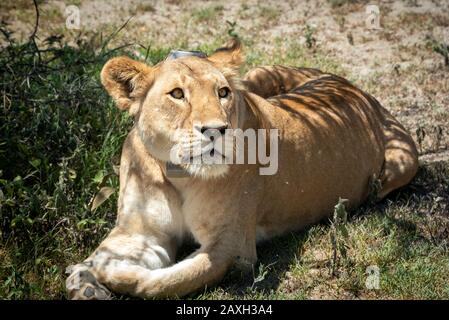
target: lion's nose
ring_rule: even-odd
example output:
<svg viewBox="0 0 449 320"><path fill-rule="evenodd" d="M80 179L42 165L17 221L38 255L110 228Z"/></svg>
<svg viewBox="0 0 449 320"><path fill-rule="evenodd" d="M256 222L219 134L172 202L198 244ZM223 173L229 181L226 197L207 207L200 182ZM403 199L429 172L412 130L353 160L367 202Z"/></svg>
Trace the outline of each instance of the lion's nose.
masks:
<svg viewBox="0 0 449 320"><path fill-rule="evenodd" d="M225 133L225 130L230 126L226 123L220 122L208 122L210 123L203 124L199 127L197 127L197 130L201 132L202 134L206 135L209 133L213 133L218 132L222 135L226 134Z"/></svg>

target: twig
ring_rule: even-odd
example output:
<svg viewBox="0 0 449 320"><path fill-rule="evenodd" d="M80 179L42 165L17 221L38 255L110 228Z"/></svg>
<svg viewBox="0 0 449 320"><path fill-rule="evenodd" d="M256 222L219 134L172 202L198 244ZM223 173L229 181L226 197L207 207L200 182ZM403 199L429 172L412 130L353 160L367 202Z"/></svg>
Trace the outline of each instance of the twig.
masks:
<svg viewBox="0 0 449 320"><path fill-rule="evenodd" d="M34 39L36 35L38 29L39 23L39 11L38 7L37 0L33 0L34 5L36 13L36 17L35 26L33 32L30 37L30 39Z"/></svg>
<svg viewBox="0 0 449 320"><path fill-rule="evenodd" d="M126 27L129 22L133 17L134 16L130 16L121 27L120 27L110 35L107 37L102 47L101 51L104 55L104 51L111 40L122 30Z"/></svg>
<svg viewBox="0 0 449 320"><path fill-rule="evenodd" d="M39 19L40 15L39 14L39 10L37 2L37 0L33 0L34 5L36 14L36 19L34 28L33 32L30 37L30 39L32 42L35 48L38 55L39 63L41 62L41 55L35 39L36 39L36 35L38 30L39 24Z"/></svg>

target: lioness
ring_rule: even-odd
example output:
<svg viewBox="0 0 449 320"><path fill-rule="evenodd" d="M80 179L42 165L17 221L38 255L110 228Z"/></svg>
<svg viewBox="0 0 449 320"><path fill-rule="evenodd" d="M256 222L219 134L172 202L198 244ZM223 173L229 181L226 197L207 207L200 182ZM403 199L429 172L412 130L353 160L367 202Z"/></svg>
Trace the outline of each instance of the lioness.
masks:
<svg viewBox="0 0 449 320"><path fill-rule="evenodd" d="M208 57L187 56L166 60L152 67L126 57L112 58L101 71L101 82L121 110L127 110L136 121L123 146L120 169L120 191L116 226L90 257L73 267L66 283L69 297L79 299L101 299L109 297L109 290L140 297L182 296L219 281L231 265L250 266L256 262L256 242L299 229L328 217L340 197L348 200L347 207L354 208L368 197L370 181L374 179L382 183L377 198L382 199L391 191L408 183L418 170L417 152L413 140L400 123L371 96L355 87L345 79L313 69L294 68L278 66L256 68L248 72L242 80L237 72L243 61L240 42L234 40L228 45L219 49ZM222 133L226 129L279 128L278 172L273 175L260 175L259 164L179 164L186 174L182 177L173 177L166 173L171 150L176 143L174 133L178 128L202 133L206 129L214 129ZM191 237L200 245L199 249L183 260L175 263L176 251L180 244ZM199 141L191 138L191 146Z"/></svg>

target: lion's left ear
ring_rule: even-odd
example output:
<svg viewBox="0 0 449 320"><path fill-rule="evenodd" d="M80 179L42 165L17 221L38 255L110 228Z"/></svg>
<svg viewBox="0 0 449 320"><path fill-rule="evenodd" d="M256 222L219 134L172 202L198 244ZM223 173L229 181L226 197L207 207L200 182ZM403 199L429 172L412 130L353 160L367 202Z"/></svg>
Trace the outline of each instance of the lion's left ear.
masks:
<svg viewBox="0 0 449 320"><path fill-rule="evenodd" d="M223 47L216 50L212 55L208 57L208 60L212 62L219 69L232 69L237 70L244 62L244 56L242 52L242 46L240 41L235 37L234 37Z"/></svg>

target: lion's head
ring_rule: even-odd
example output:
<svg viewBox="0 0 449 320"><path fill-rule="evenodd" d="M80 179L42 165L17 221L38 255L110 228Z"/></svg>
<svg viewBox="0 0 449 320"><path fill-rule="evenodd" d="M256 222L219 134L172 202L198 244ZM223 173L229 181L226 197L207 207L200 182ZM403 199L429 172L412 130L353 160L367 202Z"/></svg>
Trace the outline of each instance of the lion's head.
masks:
<svg viewBox="0 0 449 320"><path fill-rule="evenodd" d="M153 66L124 57L114 58L107 62L101 73L102 83L120 109L127 110L134 116L137 130L142 141L152 156L164 162L173 161L174 149L182 159L188 149L189 163L179 164L190 174L204 178L220 176L228 171L227 164L216 164L198 163L194 158L200 156L193 151L194 146L208 144L212 148L203 148L201 152L208 152L212 159L223 158L221 144L226 129L240 128L245 112L241 102L241 85L238 79L238 69L243 61L240 43L233 39L227 46L219 49L208 57L187 56L171 60L165 60ZM215 140L210 143L211 129Z"/></svg>

